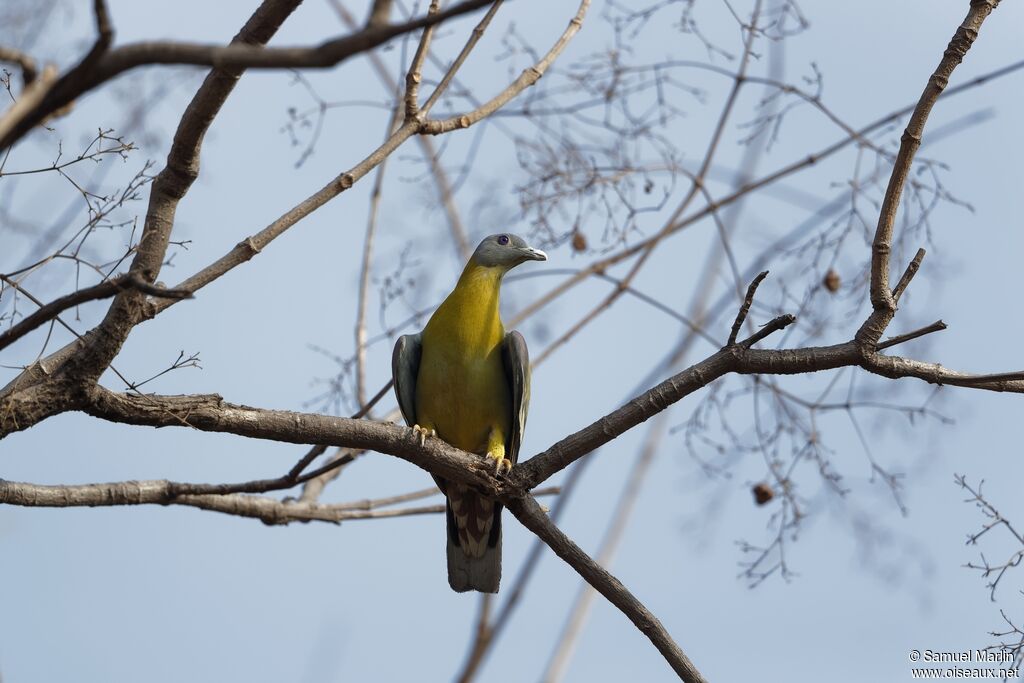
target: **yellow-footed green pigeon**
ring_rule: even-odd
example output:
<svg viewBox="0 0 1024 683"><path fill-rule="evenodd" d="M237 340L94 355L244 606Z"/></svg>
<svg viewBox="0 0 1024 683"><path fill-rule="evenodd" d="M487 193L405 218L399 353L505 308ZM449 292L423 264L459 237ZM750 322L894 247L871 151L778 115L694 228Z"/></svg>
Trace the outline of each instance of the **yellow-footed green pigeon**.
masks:
<svg viewBox="0 0 1024 683"><path fill-rule="evenodd" d="M499 292L504 274L526 260L546 260L546 255L515 235L499 234L485 237L473 254L452 291L436 311L420 334L400 336L393 354L394 387L405 422L423 436L436 436L457 448L491 458L497 473L508 471L517 460L527 416L530 388L530 372L527 346L519 332L506 333L499 314ZM446 497L448 582L455 591L498 592L501 572L501 505L464 485L434 477Z"/></svg>

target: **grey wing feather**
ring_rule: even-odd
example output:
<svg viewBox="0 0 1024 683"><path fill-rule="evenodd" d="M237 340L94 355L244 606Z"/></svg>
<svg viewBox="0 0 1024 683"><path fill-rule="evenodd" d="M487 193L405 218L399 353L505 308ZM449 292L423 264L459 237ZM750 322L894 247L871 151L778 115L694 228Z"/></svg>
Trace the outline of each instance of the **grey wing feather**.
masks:
<svg viewBox="0 0 1024 683"><path fill-rule="evenodd" d="M513 330L506 335L502 345L502 357L511 395L513 413L511 423L512 427L508 445L508 455L513 463L517 462L527 417L530 395L530 369L528 349L525 340L521 334Z"/></svg>
<svg viewBox="0 0 1024 683"><path fill-rule="evenodd" d="M411 427L417 423L416 410L416 388L422 352L422 334L400 336L393 351L392 366L395 392L400 409L407 425Z"/></svg>

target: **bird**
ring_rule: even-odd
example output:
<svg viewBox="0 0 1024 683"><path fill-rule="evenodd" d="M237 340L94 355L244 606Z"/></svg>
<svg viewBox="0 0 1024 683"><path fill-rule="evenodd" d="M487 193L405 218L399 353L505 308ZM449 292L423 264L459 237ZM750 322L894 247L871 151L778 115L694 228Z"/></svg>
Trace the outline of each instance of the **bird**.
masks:
<svg viewBox="0 0 1024 683"><path fill-rule="evenodd" d="M525 428L530 394L530 367L526 341L518 331L506 332L499 313L500 288L506 272L527 261L547 261L547 255L514 234L495 234L484 238L469 259L456 284L420 333L400 336L395 345L392 361L395 394L405 422L419 437L421 444L434 436L455 447L490 459L496 475L507 474L517 460ZM466 486L434 475L435 482L446 497L447 563L449 586L457 592L497 593L501 576L501 505Z"/></svg>

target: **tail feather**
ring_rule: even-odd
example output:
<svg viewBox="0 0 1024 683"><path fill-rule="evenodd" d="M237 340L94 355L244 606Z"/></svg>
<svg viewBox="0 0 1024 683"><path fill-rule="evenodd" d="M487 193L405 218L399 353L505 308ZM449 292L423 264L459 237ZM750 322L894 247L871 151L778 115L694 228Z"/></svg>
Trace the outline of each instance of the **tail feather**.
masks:
<svg viewBox="0 0 1024 683"><path fill-rule="evenodd" d="M498 593L501 575L501 505L490 501L480 505L483 500L466 500L477 498L477 494L465 489L457 492L450 490L447 505L447 559L449 583L452 589L458 592L474 590L487 593ZM468 508L482 513L486 507L486 519L468 519L464 513ZM467 521L472 532L467 535Z"/></svg>

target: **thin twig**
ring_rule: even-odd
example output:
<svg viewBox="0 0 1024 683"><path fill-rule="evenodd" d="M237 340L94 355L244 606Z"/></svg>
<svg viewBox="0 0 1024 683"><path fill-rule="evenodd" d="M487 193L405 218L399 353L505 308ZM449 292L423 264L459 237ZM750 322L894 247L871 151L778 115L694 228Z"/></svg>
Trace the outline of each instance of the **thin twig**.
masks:
<svg viewBox="0 0 1024 683"><path fill-rule="evenodd" d="M767 276L769 271L765 270L757 275L748 287L745 297L732 326L727 345L731 346L736 343L737 336L745 320L753 301L757 289L760 284Z"/></svg>
<svg viewBox="0 0 1024 683"><path fill-rule="evenodd" d="M404 97L405 107L405 120L416 118L419 113L419 86L422 79L422 69L435 27L431 25L424 29L406 76L406 88ZM440 8L439 0L431 0L428 10L428 16L433 16L437 14Z"/></svg>
<svg viewBox="0 0 1024 683"><path fill-rule="evenodd" d="M760 328L751 336L738 345L748 348L752 346L756 343L777 331L781 330L793 323L797 319L791 314L784 314L775 318Z"/></svg>
<svg viewBox="0 0 1024 683"><path fill-rule="evenodd" d="M436 182L440 201L446 216L458 259L464 262L471 255L471 249L466 232L458 213L447 172L440 162L437 151L431 138L424 136L415 136L425 161L430 165L431 176ZM398 85L381 56L376 52L369 52L368 58L378 77L388 92L397 92ZM328 0L347 28L354 29L358 26L355 19L339 0Z"/></svg>
<svg viewBox="0 0 1024 683"><path fill-rule="evenodd" d="M482 120L502 107L524 90L536 83L565 48L580 29L592 0L581 0L575 16L571 19L568 26L549 50L538 62L524 70L520 76L496 96L469 112L440 120L430 119L424 122L420 132L435 135L466 128Z"/></svg>
<svg viewBox="0 0 1024 683"><path fill-rule="evenodd" d="M893 301L897 303L905 290L912 280L918 271L926 253L925 248L919 248L914 257L908 265L892 292Z"/></svg>
<svg viewBox="0 0 1024 683"><path fill-rule="evenodd" d="M150 284L134 274L129 273L64 296L42 306L7 330L0 334L0 349L7 347L26 334L55 318L63 311L89 301L108 298L128 289L132 289L154 297L178 300L192 298L192 292L182 289L168 289ZM14 287L19 286L4 275L0 275L0 279Z"/></svg>
<svg viewBox="0 0 1024 683"><path fill-rule="evenodd" d="M356 382L356 400L361 407L365 404L366 382L367 328L366 319L368 307L370 276L372 265L372 254L382 196L385 171L387 167L387 157L380 162L377 168L371 195L360 269L357 310L355 326ZM393 111L386 130L385 140L395 134L398 124L399 112L397 106Z"/></svg>
<svg viewBox="0 0 1024 683"><path fill-rule="evenodd" d="M484 16L472 31L470 37L465 44L459 54L446 71L423 107L423 112L428 113L447 90L451 82L481 38L495 15L503 3L503 0L495 0Z"/></svg>
<svg viewBox="0 0 1024 683"><path fill-rule="evenodd" d="M882 350L935 332L947 329L947 325L941 319L929 325L910 332L892 337L876 345L876 350Z"/></svg>
<svg viewBox="0 0 1024 683"><path fill-rule="evenodd" d="M769 186L800 171L813 166L844 149L855 142L855 137L847 135L841 139L794 162L744 184L727 195L690 215L682 217L671 226L667 234L674 234L704 219L720 208L728 206L754 192ZM511 320L510 326L516 326L596 273L602 273L612 266L622 262L645 249L661 236L653 235L619 251L596 260L518 312ZM997 69L943 92L942 98L965 92L996 79L1018 71L1024 67L1024 59L1011 65ZM878 118L856 131L858 136L864 136L896 121L914 110L914 105L909 105Z"/></svg>
<svg viewBox="0 0 1024 683"><path fill-rule="evenodd" d="M720 113L700 167L696 174L692 176L690 189L659 231L647 241L639 256L622 281L627 286L631 284L661 241L673 231L673 227L702 189L709 169L710 169L741 90L746 81L745 76L753 54L753 42L757 35L756 26L761 6L761 0L757 0L753 9L750 27L744 45L744 51L732 87ZM624 294L621 288L611 293L539 354L537 362L541 362L612 306ZM713 203L709 201L708 208L714 207ZM708 212L713 214L717 207Z"/></svg>

